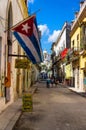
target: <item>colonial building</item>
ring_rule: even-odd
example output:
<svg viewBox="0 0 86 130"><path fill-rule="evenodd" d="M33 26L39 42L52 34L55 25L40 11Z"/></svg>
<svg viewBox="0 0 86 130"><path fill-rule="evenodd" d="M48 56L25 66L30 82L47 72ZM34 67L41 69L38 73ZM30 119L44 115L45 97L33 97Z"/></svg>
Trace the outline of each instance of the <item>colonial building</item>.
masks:
<svg viewBox="0 0 86 130"><path fill-rule="evenodd" d="M80 1L80 8L79 12L76 12L75 16L76 16L72 24L70 36L71 36L71 49L69 50L68 57L69 64L71 72L70 76L71 80L71 86L73 86L74 87L76 91L81 91L79 92L86 91L86 1L82 1L81 3Z"/></svg>
<svg viewBox="0 0 86 130"><path fill-rule="evenodd" d="M59 35L56 41L56 43L55 41L52 45L52 57L51 55L52 59L52 64L53 76L57 78L59 81L60 82L64 82L65 74L65 67L66 63L65 63L67 51L68 51L68 48L70 48L70 38L69 34L70 34L71 25L67 22L65 22Z"/></svg>
<svg viewBox="0 0 86 130"><path fill-rule="evenodd" d="M43 52L43 62L41 64L41 73L43 73L43 77L46 78L48 77L46 76L50 76L51 77L52 76L51 69L51 56L45 49Z"/></svg>
<svg viewBox="0 0 86 130"><path fill-rule="evenodd" d="M22 96L22 93L28 90L32 83L34 83L37 79L38 70L35 64L34 66L29 59L27 59L26 55L22 48L19 44L15 37L13 35L10 29L13 26L17 24L28 16L28 11L26 3L27 3L27 0L0 0L0 107L0 112L3 110L14 101L19 97ZM24 63L26 61L28 62L28 66L26 69L24 65L22 69L20 66L16 64L20 62L23 58ZM16 62L17 60L18 62Z"/></svg>

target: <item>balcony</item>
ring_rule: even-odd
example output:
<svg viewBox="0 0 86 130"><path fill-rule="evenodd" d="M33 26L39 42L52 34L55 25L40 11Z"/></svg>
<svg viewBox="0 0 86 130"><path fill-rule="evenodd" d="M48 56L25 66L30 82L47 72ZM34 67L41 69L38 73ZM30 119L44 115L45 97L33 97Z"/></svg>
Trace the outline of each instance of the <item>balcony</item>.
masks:
<svg viewBox="0 0 86 130"><path fill-rule="evenodd" d="M68 51L67 55L70 57L73 55L74 56L75 56L79 55L80 49L79 47L72 47L74 48L70 48Z"/></svg>
<svg viewBox="0 0 86 130"><path fill-rule="evenodd" d="M55 61L59 61L61 58L60 53L59 55L55 57Z"/></svg>
<svg viewBox="0 0 86 130"><path fill-rule="evenodd" d="M80 50L78 47L74 47L74 48L69 49L66 57L67 58L67 62L69 62L74 61L74 60L79 58L79 54Z"/></svg>
<svg viewBox="0 0 86 130"><path fill-rule="evenodd" d="M52 59L52 64L55 65L61 58L59 54L58 56L54 56L53 61Z"/></svg>
<svg viewBox="0 0 86 130"><path fill-rule="evenodd" d="M80 48L78 47L74 47L73 50L73 55L77 56L78 54L79 56Z"/></svg>
<svg viewBox="0 0 86 130"><path fill-rule="evenodd" d="M86 51L86 36L84 36L82 40L81 38L80 45L80 55L83 55Z"/></svg>

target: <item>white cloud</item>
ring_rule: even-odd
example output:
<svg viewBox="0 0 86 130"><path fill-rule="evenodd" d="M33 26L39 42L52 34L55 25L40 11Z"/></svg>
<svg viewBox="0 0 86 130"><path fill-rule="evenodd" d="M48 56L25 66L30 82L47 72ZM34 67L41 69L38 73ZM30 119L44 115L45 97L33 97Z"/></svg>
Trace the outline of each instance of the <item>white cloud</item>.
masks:
<svg viewBox="0 0 86 130"><path fill-rule="evenodd" d="M43 36L44 34L47 35L49 34L49 29L47 25L45 24L43 25L39 25L38 27L42 34Z"/></svg>
<svg viewBox="0 0 86 130"><path fill-rule="evenodd" d="M29 3L34 3L34 0L28 0Z"/></svg>
<svg viewBox="0 0 86 130"><path fill-rule="evenodd" d="M48 41L49 42L55 42L60 32L60 30L54 30L52 34L49 36Z"/></svg>

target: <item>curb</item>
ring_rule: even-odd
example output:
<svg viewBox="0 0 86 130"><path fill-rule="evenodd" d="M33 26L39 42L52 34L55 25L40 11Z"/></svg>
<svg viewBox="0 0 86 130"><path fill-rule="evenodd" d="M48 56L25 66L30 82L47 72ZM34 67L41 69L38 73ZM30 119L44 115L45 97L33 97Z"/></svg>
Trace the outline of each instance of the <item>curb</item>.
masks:
<svg viewBox="0 0 86 130"><path fill-rule="evenodd" d="M71 89L70 90L70 86L66 86L62 84L59 83L60 86L63 86L67 88L71 91L85 98L86 98L86 92L77 92Z"/></svg>
<svg viewBox="0 0 86 130"><path fill-rule="evenodd" d="M86 92L77 92L71 89L68 89L71 91L85 98L86 98Z"/></svg>

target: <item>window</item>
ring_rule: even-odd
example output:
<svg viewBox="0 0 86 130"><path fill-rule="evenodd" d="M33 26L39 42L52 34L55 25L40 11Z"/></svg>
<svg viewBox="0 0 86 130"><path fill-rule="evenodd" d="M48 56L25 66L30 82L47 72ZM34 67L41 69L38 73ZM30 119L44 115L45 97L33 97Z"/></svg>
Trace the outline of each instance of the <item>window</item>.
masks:
<svg viewBox="0 0 86 130"><path fill-rule="evenodd" d="M25 4L27 5L27 0L25 0Z"/></svg>
<svg viewBox="0 0 86 130"><path fill-rule="evenodd" d="M77 49L79 49L79 33L77 36Z"/></svg>
<svg viewBox="0 0 86 130"><path fill-rule="evenodd" d="M77 36L77 42L79 39L79 33Z"/></svg>
<svg viewBox="0 0 86 130"><path fill-rule="evenodd" d="M72 48L74 48L74 39L72 42Z"/></svg>

